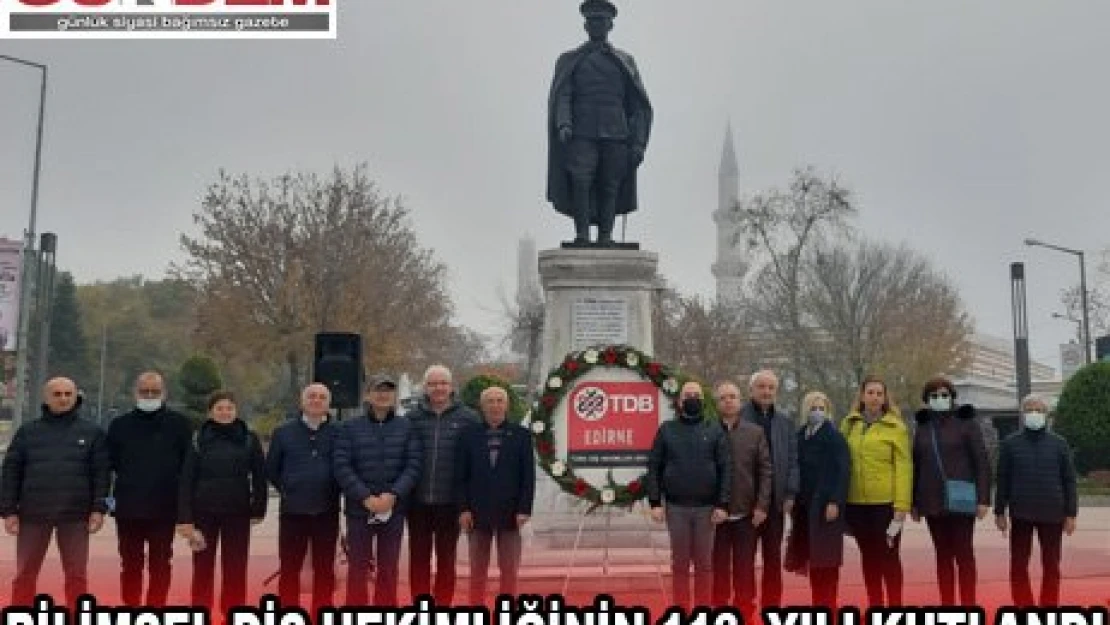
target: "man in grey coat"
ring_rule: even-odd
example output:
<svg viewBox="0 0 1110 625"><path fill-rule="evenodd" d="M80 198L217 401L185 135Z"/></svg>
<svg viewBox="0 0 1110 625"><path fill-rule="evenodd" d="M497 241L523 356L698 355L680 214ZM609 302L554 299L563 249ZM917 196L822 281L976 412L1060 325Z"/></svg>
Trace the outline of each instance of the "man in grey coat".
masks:
<svg viewBox="0 0 1110 625"><path fill-rule="evenodd" d="M455 488L456 451L464 433L480 423L478 416L459 401L454 392L451 371L443 365L432 365L424 372L423 383L425 394L417 408L407 414L424 445L423 468L408 515L410 570L410 589L414 603L419 596L431 594L437 606L452 606L455 589L457 545L460 534L459 517L459 494ZM435 554L435 571L433 584L432 564L433 550Z"/></svg>
<svg viewBox="0 0 1110 625"><path fill-rule="evenodd" d="M771 504L765 521L757 530L757 538L762 556L763 569L760 595L762 608L780 607L783 587L782 574L782 548L784 536L784 520L791 512L800 481L796 429L794 421L788 412L776 406L779 381L775 373L769 370L759 370L752 375L749 382L751 400L743 407L742 418L763 428L768 443L773 467Z"/></svg>

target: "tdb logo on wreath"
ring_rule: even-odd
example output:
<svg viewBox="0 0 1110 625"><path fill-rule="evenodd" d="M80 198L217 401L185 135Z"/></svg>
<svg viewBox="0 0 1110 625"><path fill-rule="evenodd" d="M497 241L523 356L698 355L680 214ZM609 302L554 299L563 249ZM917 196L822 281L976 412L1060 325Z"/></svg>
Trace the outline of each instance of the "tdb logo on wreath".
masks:
<svg viewBox="0 0 1110 625"><path fill-rule="evenodd" d="M603 390L595 386L587 386L578 390L573 401L575 414L581 419L592 422L599 421L604 418L608 401L608 397Z"/></svg>
<svg viewBox="0 0 1110 625"><path fill-rule="evenodd" d="M568 459L580 466L641 466L645 464L659 423L659 391L650 381L605 381L595 380L582 383L572 391L569 398L568 441Z"/></svg>

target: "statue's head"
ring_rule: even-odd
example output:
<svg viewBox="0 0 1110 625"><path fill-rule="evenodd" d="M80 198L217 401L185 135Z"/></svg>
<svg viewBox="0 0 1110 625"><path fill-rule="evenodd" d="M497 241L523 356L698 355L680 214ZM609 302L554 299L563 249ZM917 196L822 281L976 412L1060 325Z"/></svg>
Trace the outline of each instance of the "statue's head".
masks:
<svg viewBox="0 0 1110 625"><path fill-rule="evenodd" d="M592 41L604 41L613 27L613 21L617 14L617 7L607 0L586 0L580 5L580 10L585 19L585 29Z"/></svg>

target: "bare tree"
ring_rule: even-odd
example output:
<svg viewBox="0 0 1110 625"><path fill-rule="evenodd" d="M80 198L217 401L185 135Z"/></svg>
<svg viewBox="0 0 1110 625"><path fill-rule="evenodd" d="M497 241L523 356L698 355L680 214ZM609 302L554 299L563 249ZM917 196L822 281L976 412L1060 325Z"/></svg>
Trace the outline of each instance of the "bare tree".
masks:
<svg viewBox="0 0 1110 625"><path fill-rule="evenodd" d="M803 265L802 305L806 319L819 332L809 350L809 374L816 386L828 393L838 409L846 409L852 402L859 384L870 374L882 375L896 401L909 401L929 377L962 368L967 362L967 340L973 328L954 285L934 268L926 258L906 247L865 241L835 244L823 242L815 246Z"/></svg>
<svg viewBox="0 0 1110 625"><path fill-rule="evenodd" d="M764 264L757 275L753 292L744 309L760 338L760 365L780 364L786 367L784 389L790 402L807 383L806 374L815 337L814 328L807 321L801 296L806 252L813 244L829 234L848 233L847 223L856 213L849 191L832 178L822 178L811 168L796 170L787 190L774 189L737 203L728 216L738 224L742 239L733 244L745 246L754 259Z"/></svg>
<svg viewBox="0 0 1110 625"><path fill-rule="evenodd" d="M327 179L310 173L288 174L266 181L220 172L219 180L210 186L194 219L199 236L182 236L181 243L190 258L175 271L192 282L200 295L198 335L210 352L229 360L246 359L254 363L282 363L287 375L285 399L293 398L306 377L313 334L323 331L351 331L364 335L367 364L375 369L416 370L420 359L450 334L451 303L445 287L445 269L428 250L421 248L409 222L408 211L397 198L385 197L369 179L364 165L345 172L337 167Z"/></svg>
<svg viewBox="0 0 1110 625"><path fill-rule="evenodd" d="M1101 257L1088 282L1088 307L1090 319L1091 340L1110 333L1110 249L1101 252ZM1061 294L1061 301L1065 308L1065 316L1078 322L1082 317L1083 312L1081 291L1078 284L1063 290ZM1077 325L1077 340L1082 341L1082 331L1081 326Z"/></svg>
<svg viewBox="0 0 1110 625"><path fill-rule="evenodd" d="M654 298L652 320L655 357L711 384L726 380L736 381L752 371L750 327L745 323L745 317L720 303L710 303L697 296L687 297L670 288L659 290Z"/></svg>

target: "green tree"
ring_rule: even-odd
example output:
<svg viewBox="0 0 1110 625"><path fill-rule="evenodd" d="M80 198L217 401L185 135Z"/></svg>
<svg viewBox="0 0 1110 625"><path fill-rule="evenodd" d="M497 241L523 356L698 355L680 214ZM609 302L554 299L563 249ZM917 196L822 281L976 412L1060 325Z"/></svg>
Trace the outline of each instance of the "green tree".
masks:
<svg viewBox="0 0 1110 625"><path fill-rule="evenodd" d="M72 275L68 272L61 272L55 285L50 331L49 362L51 374L64 375L73 379L83 388L95 377L89 369L88 347L82 321L82 312L77 297L77 290Z"/></svg>
<svg viewBox="0 0 1110 625"><path fill-rule="evenodd" d="M525 401L508 382L497 376L482 374L469 379L460 392L462 402L480 414L480 395L485 389L495 386L502 388L507 392L509 403L507 419L514 423L520 423L527 414L528 407Z"/></svg>
<svg viewBox="0 0 1110 625"><path fill-rule="evenodd" d="M183 393L181 399L187 413L197 424L204 419L207 411L207 401L210 394L222 387L223 382L216 364L211 358L201 355L194 355L183 362L177 374L177 383Z"/></svg>
<svg viewBox="0 0 1110 625"><path fill-rule="evenodd" d="M121 409L130 405L133 383L137 374L146 370L162 371L170 387L170 402L180 393L170 373L177 371L183 361L196 350L192 335L196 324L195 294L187 283L174 280L151 281L137 276L77 286L77 290L85 336L92 338L88 356L96 369L88 379L87 392L100 388L99 364L103 355L103 403L106 410Z"/></svg>
<svg viewBox="0 0 1110 625"><path fill-rule="evenodd" d="M1105 452L1110 446L1110 363L1101 362L1089 365L1076 372L1067 382L1057 404L1054 429L1070 443L1074 449L1077 469L1082 473L1100 469L1110 469L1110 459Z"/></svg>

